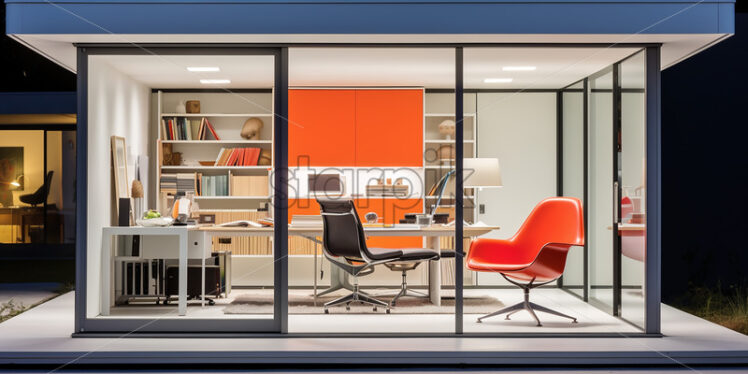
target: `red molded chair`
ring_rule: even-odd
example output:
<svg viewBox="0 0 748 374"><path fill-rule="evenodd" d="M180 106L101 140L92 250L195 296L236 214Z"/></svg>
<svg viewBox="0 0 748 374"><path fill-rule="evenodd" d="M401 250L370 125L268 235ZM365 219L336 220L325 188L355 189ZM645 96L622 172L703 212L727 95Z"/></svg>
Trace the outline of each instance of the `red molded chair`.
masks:
<svg viewBox="0 0 748 374"><path fill-rule="evenodd" d="M576 324L576 318L561 313L536 304L529 301L529 293L530 289L549 283L559 278L563 273L568 252L571 246L584 246L584 232L582 204L580 200L572 197L553 197L541 201L533 210L514 236L506 240L480 238L473 241L467 256L467 266L470 270L499 273L506 279L524 290L524 302L503 309L479 318L477 322L489 317L507 313L506 320L513 314L523 309L528 311L537 322L537 326L542 326L534 311L539 311L571 319Z"/></svg>

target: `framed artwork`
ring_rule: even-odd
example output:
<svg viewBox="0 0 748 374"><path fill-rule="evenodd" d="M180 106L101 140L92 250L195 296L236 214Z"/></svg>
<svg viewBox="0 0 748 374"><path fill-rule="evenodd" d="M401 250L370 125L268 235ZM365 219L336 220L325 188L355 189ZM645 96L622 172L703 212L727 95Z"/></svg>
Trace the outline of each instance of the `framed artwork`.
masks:
<svg viewBox="0 0 748 374"><path fill-rule="evenodd" d="M0 147L0 184L1 182L4 190L24 190L24 147Z"/></svg>
<svg viewBox="0 0 748 374"><path fill-rule="evenodd" d="M126 150L125 137L113 136L111 138L112 158L112 162L114 174L115 198L115 209L118 214L118 206L119 198L129 198L129 193L127 177Z"/></svg>

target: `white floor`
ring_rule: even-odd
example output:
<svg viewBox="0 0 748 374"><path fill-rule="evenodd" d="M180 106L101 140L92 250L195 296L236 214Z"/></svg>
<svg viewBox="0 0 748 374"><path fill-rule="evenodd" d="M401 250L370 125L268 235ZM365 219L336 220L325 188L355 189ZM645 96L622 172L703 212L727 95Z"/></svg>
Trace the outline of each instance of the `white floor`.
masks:
<svg viewBox="0 0 748 374"><path fill-rule="evenodd" d="M542 288L531 291L531 301L577 318L579 322L573 323L567 318L536 312L544 325L538 328L533 318L525 310L514 314L509 321L503 315L489 318L480 323L475 320L484 314L464 314L463 332L478 333L589 333L641 333L641 330L590 305L560 289ZM333 307L334 314L289 314L289 333L453 333L455 329L455 314L385 314L381 307L378 312L354 313L344 312L344 306ZM271 290L238 289L233 291L228 299L217 299L215 305L200 306L197 301L191 301L188 307L187 317L177 317L176 305L160 306L147 303L112 308L111 318L153 317L158 318L214 318L241 319L272 318L271 314L224 314L223 309L239 295L261 292L267 293ZM487 296L498 298L506 307L523 301L522 291L518 289L469 289L464 292L465 298ZM373 290L371 295L391 294L394 290ZM343 295L348 291L338 291L334 295ZM305 293L305 289L289 291Z"/></svg>
<svg viewBox="0 0 748 374"><path fill-rule="evenodd" d="M681 365L726 363L748 364L748 337L666 306L662 306L663 338L643 337L632 338L616 337L562 337L548 338L526 337L500 338L482 337L384 338L302 337L298 336L265 338L252 337L238 338L149 338L126 334L120 337L72 338L74 311L74 294L70 293L54 299L0 324L0 364L23 363L166 363L310 363L327 364L331 363L446 364L570 365L657 364ZM394 315L377 315L376 317L390 317Z"/></svg>

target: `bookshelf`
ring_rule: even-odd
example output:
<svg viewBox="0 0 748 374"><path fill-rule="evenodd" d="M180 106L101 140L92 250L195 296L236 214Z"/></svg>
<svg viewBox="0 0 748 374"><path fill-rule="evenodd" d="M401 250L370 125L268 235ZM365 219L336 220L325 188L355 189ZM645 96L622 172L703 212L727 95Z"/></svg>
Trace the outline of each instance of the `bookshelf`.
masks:
<svg viewBox="0 0 748 374"><path fill-rule="evenodd" d="M424 115L424 139L423 152L424 158L423 162L424 174L424 211L428 212L439 196L429 196L429 190L448 172L454 168L454 158L443 158L443 153L449 156L449 151L440 152L441 148L451 146L454 153L455 139L445 139L445 136L439 133L439 124L446 120L455 120L455 114L444 111L434 112L428 112L431 108L427 105ZM463 125L464 129L463 137L464 153L464 158L471 158L476 157L476 151L475 140L477 119L475 113L465 113ZM476 215L475 208L475 192L471 189L465 189L463 214L466 221L475 222ZM455 204L454 193L454 187L446 189L439 208L454 208Z"/></svg>
<svg viewBox="0 0 748 374"><path fill-rule="evenodd" d="M163 181L176 176L185 185L184 179L193 175L194 185L187 190L195 189L195 198L202 211L229 209L248 211L262 210L270 200L270 177L272 172L273 136L273 98L272 90L240 90L236 92L180 90L156 90L157 116L157 197L164 192ZM260 119L264 123L258 139L246 140L240 135L244 122L251 117ZM176 113L178 104L189 100L200 100L201 113ZM224 159L224 163L216 167L215 163L222 152L232 156L236 153L238 157ZM257 165L258 158L269 157L271 165ZM168 153L179 154L178 163L170 160ZM159 209L163 209L162 199L158 199ZM174 188L167 188L169 194L174 192ZM170 201L174 196L168 196L165 201ZM263 155L258 157L253 154L259 152ZM179 123L183 128L173 127ZM175 136L175 131L179 131L180 136ZM253 187L246 189L247 183ZM206 128L208 122L211 128ZM228 165L228 160L234 164Z"/></svg>

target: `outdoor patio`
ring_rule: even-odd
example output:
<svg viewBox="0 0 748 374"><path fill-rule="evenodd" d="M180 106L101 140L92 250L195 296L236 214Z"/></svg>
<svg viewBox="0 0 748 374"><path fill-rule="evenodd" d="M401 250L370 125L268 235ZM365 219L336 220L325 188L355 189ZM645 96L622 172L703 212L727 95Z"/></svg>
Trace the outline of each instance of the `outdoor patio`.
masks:
<svg viewBox="0 0 748 374"><path fill-rule="evenodd" d="M332 364L381 364L385 357L390 365L409 363L458 365L462 364L523 365L645 365L748 364L748 337L667 306L662 306L662 329L664 337L635 338L622 336L617 338L583 337L554 338L484 337L456 338L450 337L377 338L373 337L307 337L296 335L260 338L252 337L183 339L138 337L133 334L126 334L120 337L72 338L74 295L70 292L0 324L0 364L46 364L50 365L83 364L224 364L256 363L289 365L301 363Z"/></svg>

